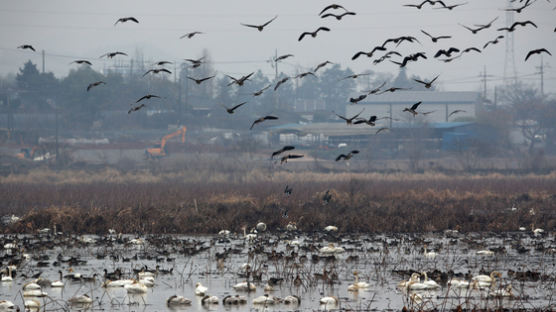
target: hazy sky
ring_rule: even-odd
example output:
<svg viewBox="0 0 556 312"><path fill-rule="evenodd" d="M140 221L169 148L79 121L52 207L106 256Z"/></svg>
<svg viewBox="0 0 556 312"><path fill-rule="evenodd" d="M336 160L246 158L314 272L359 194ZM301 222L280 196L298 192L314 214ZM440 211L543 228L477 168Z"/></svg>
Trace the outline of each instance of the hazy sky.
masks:
<svg viewBox="0 0 556 312"><path fill-rule="evenodd" d="M123 51L133 57L140 50L148 61L168 60L174 61L201 56L203 49L207 49L212 57L216 71L222 74L240 75L259 69L270 76L274 72L267 61L278 50L278 55L290 53L296 55L280 65L280 71L293 75L298 70L308 70L324 60L329 60L351 68L358 72L370 69L374 71L398 73L398 66L387 61L376 66L364 56L355 61L350 60L354 53L360 50L370 50L388 38L409 35L417 37L421 44L402 43L399 47L387 46L405 55L423 51L429 58L407 65L408 73L431 79L440 73L439 84L443 90L479 90L481 86L479 75L485 65L490 76L489 87L501 83L504 70L506 47L504 38L498 45L490 46L481 54L469 53L450 63L440 62L432 57L438 49L454 46L461 49L473 46L481 48L488 41L505 32L495 31L506 24L506 0L468 0L467 4L450 11L443 9L438 10L426 5L420 10L402 6L418 0L356 0L335 2L358 14L338 21L333 18L321 19L318 14L329 2L313 0L286 0L274 1L248 0L220 1L148 1L140 0L118 1L35 0L19 1L0 0L0 74L15 73L28 58L41 67L41 54L15 49L19 45L28 44L46 52L46 70L54 72L57 77L63 77L77 64L67 65L73 60L80 58L90 59L97 70L111 66L113 61L97 58L106 52ZM545 47L556 56L556 1L537 0L520 14L514 14L515 21L533 20L538 28L529 25L514 32L515 65L519 77L536 86L540 84L539 68L541 57L537 55L524 62L528 50ZM556 63L553 56L545 55L543 60L552 67L545 68L545 92L556 93ZM491 28L474 35L460 25L486 24L495 17L499 18ZM300 42L296 41L303 31L312 31L320 26L328 26L332 31L319 33L316 38L307 37ZM277 19L261 32L244 26L239 23L261 24L277 15ZM420 32L421 28L433 35L450 35L454 38L434 43ZM141 22L113 25L117 18L135 16ZM191 31L201 31L205 33L190 39L178 39L181 35ZM448 5L466 1L444 0Z"/></svg>

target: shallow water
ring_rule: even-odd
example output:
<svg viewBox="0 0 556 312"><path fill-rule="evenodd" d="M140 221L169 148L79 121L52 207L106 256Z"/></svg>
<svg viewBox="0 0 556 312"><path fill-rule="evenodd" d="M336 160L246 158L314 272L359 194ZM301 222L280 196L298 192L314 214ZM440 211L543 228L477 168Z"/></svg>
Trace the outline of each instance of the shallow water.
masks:
<svg viewBox="0 0 556 312"><path fill-rule="evenodd" d="M186 310L194 311L221 310L244 311L260 310L277 311L299 310L303 311L343 309L362 310L399 310L404 306L435 308L473 307L540 308L555 309L556 269L556 245L554 236L534 237L525 233L485 234L371 235L338 236L334 234L264 233L254 242L248 242L241 235L224 238L213 236L146 236L144 244L130 244L131 236L85 236L97 241L93 243L82 243L82 237L50 236L2 236L2 245L13 241L32 258L19 265L15 281L0 283L0 300L10 300L23 308L22 285L32 280L30 276L41 271L43 279L58 280L58 269L67 274L69 268L86 276L98 275L95 282L65 280L65 288L42 288L49 296L38 299L46 309L68 308L72 310L89 309L102 309L116 311L163 311ZM503 276L496 289L512 284L514 299L492 298L488 296L489 290L458 291L444 286L438 290L419 293L420 299L397 288L397 284L409 276L397 272L408 271L430 272L437 271L477 275L481 269L488 273L494 270L501 272ZM129 295L124 288L102 288L104 270L113 271L120 267L128 279L134 277L133 270L146 266L150 269L159 266L161 270L173 270L170 274L157 273L154 285L145 295ZM263 288L270 277L284 278L270 294L282 298L288 295L295 295L301 298L300 306L290 306L280 303L275 305L259 306L252 304L253 299L264 294ZM254 276L260 275L261 279L250 279L257 287L256 293L236 292L232 286L247 279L240 276L244 263L249 263ZM208 294L219 296L219 305L203 306L200 297L193 294L197 281L208 287ZM335 260L313 260L314 255L324 256L317 250L331 242L344 248L346 252L334 255ZM69 306L65 301L73 296L87 293L94 301L91 307ZM244 294L248 299L248 304L237 306L223 306L221 301L225 295ZM166 307L166 298L176 294L193 300L190 306L171 308ZM358 271L360 280L371 284L370 288L354 293L346 290L354 280L353 271ZM510 270L538 272L540 278L515 279ZM56 263L58 254L87 261L83 264ZM336 296L340 302L335 306L319 305L319 299L324 296ZM435 259L428 259L422 253L425 244L439 253ZM497 250L494 256L478 256L475 251L483 249ZM218 267L217 254L230 250L222 266ZM323 273L325 269L329 277L326 281L315 277L315 273ZM48 266L38 267L39 257L46 257ZM298 274L302 282L299 286L294 285L294 279ZM518 253L517 243L528 251ZM288 245L289 240L296 240L300 245ZM3 258L2 267L6 267L9 259ZM297 253L296 257L285 259L293 252ZM277 253L285 256L272 256L273 249ZM1 254L6 255L9 251L3 250Z"/></svg>

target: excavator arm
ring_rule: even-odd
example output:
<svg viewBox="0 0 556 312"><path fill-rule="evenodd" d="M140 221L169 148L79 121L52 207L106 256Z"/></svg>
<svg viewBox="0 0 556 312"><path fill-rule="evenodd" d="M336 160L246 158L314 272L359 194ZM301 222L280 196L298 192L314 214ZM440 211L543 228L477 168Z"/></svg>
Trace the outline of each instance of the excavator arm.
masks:
<svg viewBox="0 0 556 312"><path fill-rule="evenodd" d="M160 146L158 147L153 148L149 148L146 150L146 154L147 158L156 158L166 156L166 154L165 147L168 140L172 138L181 134L181 142L184 143L185 141L185 136L186 130L187 130L185 126L181 126L178 130L163 137L161 140Z"/></svg>

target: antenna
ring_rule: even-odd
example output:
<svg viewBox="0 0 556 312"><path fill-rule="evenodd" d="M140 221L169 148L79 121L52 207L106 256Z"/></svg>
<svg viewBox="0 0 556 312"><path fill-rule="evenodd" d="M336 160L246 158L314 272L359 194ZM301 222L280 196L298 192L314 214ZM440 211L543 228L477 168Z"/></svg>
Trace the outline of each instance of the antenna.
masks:
<svg viewBox="0 0 556 312"><path fill-rule="evenodd" d="M504 73L503 78L504 84L508 84L512 82L517 83L517 72L515 63L514 42L514 36L513 32L507 32L505 36L505 50ZM510 28L514 21L514 11L506 11L506 27ZM508 0L507 8L509 9L513 8L512 0Z"/></svg>

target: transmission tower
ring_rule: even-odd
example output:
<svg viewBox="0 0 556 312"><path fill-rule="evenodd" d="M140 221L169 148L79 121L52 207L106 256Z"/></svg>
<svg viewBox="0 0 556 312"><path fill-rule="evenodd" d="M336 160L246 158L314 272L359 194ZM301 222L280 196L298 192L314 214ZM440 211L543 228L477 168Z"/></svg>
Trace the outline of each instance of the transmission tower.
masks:
<svg viewBox="0 0 556 312"><path fill-rule="evenodd" d="M517 82L517 72L515 63L514 42L514 36L513 32L507 32L505 36L505 52L504 73L503 77L504 81L504 84L514 83ZM506 27L510 28L514 21L514 11L506 11ZM510 9L512 8L512 1L508 0L507 8Z"/></svg>

